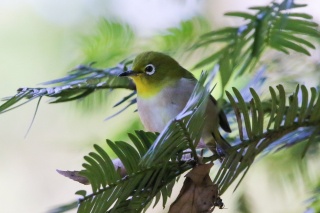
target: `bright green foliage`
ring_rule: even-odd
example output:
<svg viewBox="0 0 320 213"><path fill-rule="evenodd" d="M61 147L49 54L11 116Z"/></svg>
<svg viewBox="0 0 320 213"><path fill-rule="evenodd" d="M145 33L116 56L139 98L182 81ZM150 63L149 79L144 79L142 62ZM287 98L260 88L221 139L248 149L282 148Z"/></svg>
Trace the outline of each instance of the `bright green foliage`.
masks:
<svg viewBox="0 0 320 213"><path fill-rule="evenodd" d="M115 168L108 154L98 145L94 145L95 151L84 157L86 163L82 164L85 169L80 173L89 180L92 187L92 194L87 195L82 191L77 193L84 196L79 201L79 212L120 212L138 212L147 207L155 196L156 198L155 205L159 200L161 194L163 198L163 206L165 206L167 198L171 193L174 181L179 175L193 167L195 160L184 161L182 158L186 149L190 148L192 153L196 153L193 144L200 138L203 120L203 116L209 91L209 86L203 87L206 75L204 74L197 85L193 94L184 110L173 120L169 123L166 129L159 135L150 132L136 131L136 135L130 134L129 136L134 145L134 147L122 141L114 142L107 140L107 144L119 158L125 167L127 174L125 177L121 177Z"/></svg>
<svg viewBox="0 0 320 213"><path fill-rule="evenodd" d="M80 201L79 212L104 212L108 209L112 212L134 211L138 212L147 207L155 196L157 204L161 194L165 205L167 198L170 194L175 180L179 175L193 167L198 161L197 157L185 161L181 158L184 150L191 148L191 154L195 152L193 144L200 137L203 109L206 94L196 92L202 87L198 87L189 102L185 110L173 120L165 130L158 136L152 133L146 133L138 130L135 135L129 135L134 147L124 142L115 142L107 141L108 145L116 154L123 163L127 171L127 176L121 178L115 169L111 160L107 153L98 146L94 145L95 151L85 157L86 163L82 165L85 169L80 173L89 179L94 193L88 195L82 192L77 193L84 196ZM288 99L288 105L286 105L286 99L283 86L279 85L276 90L270 86L271 100L271 110L267 108L262 108L261 100L253 89L250 89L253 98L249 103L245 103L239 92L233 88L237 101L227 92L228 97L236 113L240 141L229 150L230 155L225 157L219 170L215 177L214 181L218 186L222 195L239 176L243 176L238 183L239 184L258 155L262 152L272 151L276 147L280 148L291 144L292 140L285 136L294 132L299 128L307 128L293 143L319 138L320 115L320 92L308 92L304 86L298 86L296 90ZM296 100L300 92L302 98L306 103ZM313 106L313 110L305 114L305 109ZM205 158L204 162L213 160L216 158ZM312 87L310 91L316 91ZM310 93L312 97L308 100ZM310 134L314 136L309 138Z"/></svg>
<svg viewBox="0 0 320 213"><path fill-rule="evenodd" d="M135 103L135 90L135 86L131 80L127 78L118 78L117 76L124 71L126 71L128 66L132 63L132 56L118 63L115 67L101 69L93 67L94 63L87 65L81 65L70 71L68 75L62 78L43 83L43 85L54 85L50 87L24 88L20 88L15 96L9 97L4 99L6 102L0 106L0 113L2 113L20 106L31 101L44 96L52 98L48 103L57 103L82 99L92 105L96 104L95 100L103 99L97 105L103 105L107 96L105 94L106 90L124 88L134 91L113 106L115 107L128 101L129 102L119 113L131 105ZM129 55L130 51L119 49L119 45L127 47L132 45L134 38L132 32L128 26L124 26L118 23L107 22L106 20L101 20L98 24L98 31L95 36L88 38L83 38L85 43L83 51L86 58L85 61L97 61L99 65L116 61L120 57L124 55ZM192 42L199 34L199 27L202 30L207 29L207 23L202 19L199 18L194 20L183 22L179 29L171 29L168 34L156 38L154 42L166 50L173 49L173 45L179 45L188 48ZM98 99L90 99L91 95L98 94L100 91L105 92ZM24 99L29 99L24 102L20 103ZM185 40L188 33L189 39ZM190 36L190 30L193 32ZM115 115L111 115L108 119Z"/></svg>
<svg viewBox="0 0 320 213"><path fill-rule="evenodd" d="M229 12L224 15L242 18L246 20L246 24L239 27L228 27L207 33L200 37L198 42L194 46L195 49L202 47L207 48L208 45L217 44L223 44L223 48L219 48L208 57L198 63L194 68L200 68L208 64L221 64L220 72L223 88L227 84L230 79L232 74L241 75L254 69L261 55L266 48L270 47L288 54L290 50L308 55L310 54L307 48L315 49L314 45L300 36L320 37L320 32L317 30L318 24L310 20L313 18L310 15L302 13L291 13L289 9L305 6L294 4L293 1L284 1L280 4L274 2L265 7L252 7L251 10L258 10L254 15L249 13L239 12Z"/></svg>
<svg viewBox="0 0 320 213"><path fill-rule="evenodd" d="M194 68L199 68L207 64L220 64L221 85L224 88L234 74L240 75L248 71L252 71L259 59L262 53L268 46L283 52L288 53L288 49L309 55L307 48L315 48L313 44L300 36L304 36L320 37L320 33L317 29L317 24L311 21L312 16L302 13L290 13L290 9L305 6L284 1L282 4L274 3L266 7L252 7L250 9L259 11L254 15L241 12L230 12L225 15L240 17L246 19L248 23L239 27L228 27L202 35L197 43L193 46L194 50L201 47L207 47L208 45L222 42L225 46L207 58L198 63ZM123 88L135 90L135 87L129 79L121 79L114 77L122 72L131 61L126 60L115 67L103 69L97 69L90 66L81 66L73 70L70 75L63 78L47 82L46 84L60 83L58 87L44 88L29 88L19 89L17 94L10 99L4 104L0 106L0 113L5 111L25 98L29 99L27 102L43 96L54 97L58 97L52 103L76 100L87 96L98 89L112 89ZM119 34L114 41L127 41L130 43L133 38L131 30L116 23L112 24L103 21L101 22L100 33L102 38L94 37L91 46L103 47L103 52L115 54L111 46L107 52L105 47L112 38ZM180 44L181 37L191 30L196 36L197 25L202 26L206 26L205 22L200 19L193 22L187 22L183 23L180 30L170 30L171 34L163 36L163 41L167 46L172 48L173 44ZM84 51L89 58L94 47L87 47L90 49ZM99 62L111 57L103 54L103 58ZM136 102L132 98L128 106ZM92 59L98 60L94 56ZM133 94L128 98L134 97Z"/></svg>
<svg viewBox="0 0 320 213"><path fill-rule="evenodd" d="M162 35L157 36L153 39L157 46L157 49L159 49L163 52L167 52L171 55L175 54L190 48L191 45L195 43L197 38L201 35L205 33L209 30L209 24L205 19L200 17L196 17L196 18L189 20L181 22L179 28L170 28ZM191 51L188 53L192 53Z"/></svg>
<svg viewBox="0 0 320 213"><path fill-rule="evenodd" d="M284 89L282 85L277 85L278 95L272 87L269 88L272 96L271 103L271 110L262 108L261 100L257 95L255 91L251 87L250 91L253 97L247 105L244 101L243 98L237 89L233 88L237 101L232 96L228 91L227 95L236 113L240 142L232 147L233 151L231 156L226 156L215 178L214 182L218 184L222 194L240 174L245 175L256 157L262 152L270 151L277 147L291 145L290 139L283 136L295 131L299 128L307 128L296 140L295 143L307 140L311 142L316 138L319 139L320 134L319 130L320 122L320 92L312 92L310 102L308 102L308 93L306 87L301 85L301 99L305 101L299 107L298 95L300 92L300 88L298 85L296 90L288 99L288 104L286 105L286 98ZM309 113L305 113L305 108L314 108ZM307 150L310 143L307 143L305 150ZM317 99L315 105L313 99ZM300 155L302 156L305 154L305 151ZM315 90L313 87L311 91Z"/></svg>
<svg viewBox="0 0 320 213"><path fill-rule="evenodd" d="M83 62L88 63L95 61L101 66L111 66L116 63L123 58L124 55L130 55L132 51L135 40L135 37L132 29L128 26L122 23L116 22L111 22L102 18L97 24L97 29L93 36L88 36L83 38L82 52L85 58Z"/></svg>
<svg viewBox="0 0 320 213"><path fill-rule="evenodd" d="M318 181L318 185L317 185L315 190L314 191L314 195L313 197L309 199L309 203L311 204L310 207L310 211L311 209L315 212L320 212L320 184Z"/></svg>
<svg viewBox="0 0 320 213"><path fill-rule="evenodd" d="M108 145L122 162L128 175L122 178L114 165L108 153L99 146L94 145L95 150L84 157L85 161L81 174L90 181L92 188L92 193L81 191L76 192L83 197L79 201L78 212L138 212L147 208L154 199L156 204L162 196L165 205L176 179L184 172L192 168L195 164L200 163L193 144L199 141L203 120L204 107L207 100L209 88L208 83L204 88L206 78L209 84L212 79L203 74L191 98L186 107L160 134L148 133L141 131L128 135L133 145L121 141L115 142L107 140ZM218 172L213 177L215 183L219 186L220 194L224 193L234 181L239 180L237 187L259 154L285 148L297 143L305 142L305 149L300 151L302 157L306 154L310 145L319 141L320 111L320 92L315 88L307 89L305 85L298 86L291 96L287 96L284 86L279 85L275 88L269 87L270 100L261 99L256 88L250 88L251 100L247 101L237 89L233 87L233 94L226 92L229 102L225 107L234 109L228 115L228 120L235 120L238 132L234 139L227 138L233 146L225 152L230 154L225 156ZM201 47L207 48L212 44L222 45L199 63L194 67L198 68L208 65L212 66L218 64L222 86L225 87L233 76L237 76L253 71L264 51L269 47L285 53L291 51L309 55L309 48L315 48L308 37L320 37L317 24L311 21L312 16L302 13L291 13L290 9L303 6L285 0L280 4L272 2L269 6L249 8L258 12L254 14L239 12L231 12L226 15L244 18L247 24L237 27L229 27L204 34L193 46L191 53ZM0 106L0 113L6 112L27 103L32 100L46 96L53 98L49 103L58 103L86 98L98 90L105 91L121 88L129 89L131 93L127 96L122 98L115 106L129 102L125 108L135 103L135 86L132 81L126 78L118 78L118 74L126 70L126 66L130 64L131 60L125 60L115 67L103 69L92 68L92 63L88 66L80 66L63 78L45 83L59 85L49 88L21 88L15 96L6 99L5 103ZM170 30L171 34L164 36L162 40L156 37L156 42L160 40L169 51L173 52L174 44L185 46L181 39L191 29L192 34L196 36L196 31L190 21L182 24L180 29ZM125 29L118 25L114 26L121 39L129 31L129 36L125 43L131 47L133 36L130 29ZM109 39L113 40L115 35L111 34L103 39L95 38L100 53L106 51L105 45L109 44ZM88 60L108 60L106 54L101 58L93 53L94 45L84 51L88 56ZM51 212L61 212L77 207L74 201ZM312 206L315 210L319 209L319 189L315 194ZM101 34L108 35L110 25L106 24L101 30ZM216 160L216 156L202 159L202 163ZM184 157L187 149L190 155L187 162ZM116 54L121 54L126 51L119 50ZM111 60L118 58L110 55ZM192 37L186 40L192 42Z"/></svg>

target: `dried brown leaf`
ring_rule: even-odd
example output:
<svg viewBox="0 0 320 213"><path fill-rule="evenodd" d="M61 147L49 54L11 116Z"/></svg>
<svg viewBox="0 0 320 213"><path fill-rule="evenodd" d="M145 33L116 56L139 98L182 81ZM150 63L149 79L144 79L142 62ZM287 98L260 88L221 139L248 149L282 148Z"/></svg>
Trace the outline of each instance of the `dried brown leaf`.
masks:
<svg viewBox="0 0 320 213"><path fill-rule="evenodd" d="M175 201L171 204L170 208L169 213L178 213L182 212L187 213L208 213L213 211L215 206L223 207L223 204L218 194L218 186L213 183L209 175L210 170L214 163L210 163L206 164L199 165L194 168L185 176L186 178L183 185L179 195Z"/></svg>
<svg viewBox="0 0 320 213"><path fill-rule="evenodd" d="M66 177L83 184L85 185L89 185L90 183L88 179L80 175L79 176L79 171L68 171L56 170L58 173Z"/></svg>
<svg viewBox="0 0 320 213"><path fill-rule="evenodd" d="M57 170L58 173L66 177L83 184L85 185L89 185L90 183L88 179L87 178L80 175L79 176L79 171L69 171ZM112 161L115 168L122 178L123 177L127 175L126 168L125 170L123 163L119 160L121 159L115 159Z"/></svg>

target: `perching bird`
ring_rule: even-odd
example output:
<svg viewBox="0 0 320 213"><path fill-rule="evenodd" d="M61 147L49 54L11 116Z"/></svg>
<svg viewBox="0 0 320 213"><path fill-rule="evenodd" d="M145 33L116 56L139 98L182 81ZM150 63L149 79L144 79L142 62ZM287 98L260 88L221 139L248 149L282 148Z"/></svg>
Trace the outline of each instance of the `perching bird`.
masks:
<svg viewBox="0 0 320 213"><path fill-rule="evenodd" d="M138 55L135 59L131 70L122 73L118 76L126 76L131 78L135 83L137 91L137 103L139 115L144 126L148 131L161 132L165 127L167 123L182 111L189 99L197 82L196 78L188 71L178 64L179 63L169 56L158 52L145 52ZM209 147L211 151L220 155L225 155L224 150L231 146L220 136L218 131L219 125L227 132L232 132L226 117L223 111L218 109L216 100L210 95L205 113L205 121L200 143L198 144L205 144Z"/></svg>

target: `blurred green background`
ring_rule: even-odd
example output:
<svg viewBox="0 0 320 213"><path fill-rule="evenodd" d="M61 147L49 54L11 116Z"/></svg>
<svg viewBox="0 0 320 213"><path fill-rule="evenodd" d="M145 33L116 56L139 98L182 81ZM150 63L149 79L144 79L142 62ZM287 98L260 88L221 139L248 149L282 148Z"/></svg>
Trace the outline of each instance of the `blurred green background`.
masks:
<svg viewBox="0 0 320 213"><path fill-rule="evenodd" d="M241 20L223 17L224 13L230 11L243 11L250 6L256 6L256 1L205 1L189 0L183 1L155 0L151 1L107 0L57 1L33 0L0 0L0 98L14 94L17 88L26 86L33 87L42 82L64 76L66 72L79 64L97 61L100 66L112 66L125 57L151 48L164 51L176 44L174 40L170 40L170 28L179 29L180 23L202 16L197 26L199 30L214 29L228 25L239 25ZM133 113L135 106L131 107L123 113L109 121L103 122L104 118L117 111L111 106L119 100L119 93L110 95L106 102L99 102L101 94L86 101L62 104L48 104L42 100L34 123L28 135L24 138L32 119L36 106L36 100L11 112L0 115L0 212L8 213L25 212L45 212L53 207L76 199L74 192L80 189L89 189L58 174L55 170L80 170L84 155L91 151L94 143L104 146L105 139L127 139L125 132L143 128L139 122L137 113ZM311 188L320 178L319 155L306 158L298 167L295 151L299 146L261 159L256 162L241 186L236 192L232 193L233 187L222 197L227 208L216 212L239 212L303 212L308 204L303 202L311 196ZM313 1L300 1L309 4L305 11L313 15L316 22L320 23L320 3ZM178 60L188 68L192 67L194 61L186 61L186 55L178 56ZM304 77L314 87L319 81L312 81L312 76ZM320 54L315 51L311 59L319 62ZM162 207L158 206L155 211L150 208L150 212L163 212ZM270 1L259 1L259 5L266 4ZM103 21L102 18L109 20L113 25ZM176 194L180 186L176 186ZM195 60L200 56L194 55Z"/></svg>

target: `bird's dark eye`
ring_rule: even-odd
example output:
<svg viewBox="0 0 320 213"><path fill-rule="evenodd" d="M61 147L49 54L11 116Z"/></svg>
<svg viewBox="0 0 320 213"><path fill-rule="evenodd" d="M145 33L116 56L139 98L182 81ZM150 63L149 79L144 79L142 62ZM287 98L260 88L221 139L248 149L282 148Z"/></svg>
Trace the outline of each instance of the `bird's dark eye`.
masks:
<svg viewBox="0 0 320 213"><path fill-rule="evenodd" d="M155 69L154 65L150 64L148 64L145 68L145 70L146 74L151 75L153 75L155 73Z"/></svg>

